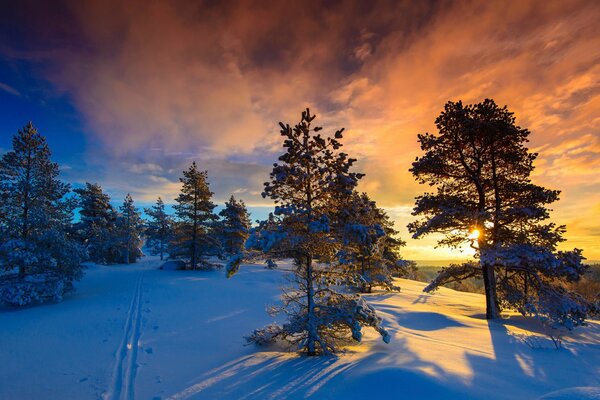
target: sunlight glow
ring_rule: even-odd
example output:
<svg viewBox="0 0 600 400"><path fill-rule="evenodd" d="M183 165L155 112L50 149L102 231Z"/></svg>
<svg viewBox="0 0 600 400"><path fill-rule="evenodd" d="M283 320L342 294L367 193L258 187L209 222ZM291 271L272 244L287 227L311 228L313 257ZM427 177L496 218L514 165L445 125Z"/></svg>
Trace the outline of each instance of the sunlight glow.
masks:
<svg viewBox="0 0 600 400"><path fill-rule="evenodd" d="M469 239L474 240L478 239L480 235L480 233L478 229L473 229L471 233L468 237Z"/></svg>

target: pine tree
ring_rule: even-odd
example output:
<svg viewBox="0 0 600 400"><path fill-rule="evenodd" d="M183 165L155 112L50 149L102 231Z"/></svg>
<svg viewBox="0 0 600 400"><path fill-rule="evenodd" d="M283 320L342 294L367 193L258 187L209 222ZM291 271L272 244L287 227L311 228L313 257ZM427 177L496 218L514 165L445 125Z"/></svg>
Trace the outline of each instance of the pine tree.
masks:
<svg viewBox="0 0 600 400"><path fill-rule="evenodd" d="M3 155L0 161L0 212L2 235L0 239L0 267L8 272L18 271L18 278L10 286L3 286L0 295L3 301L20 305L35 301L43 301L49 298L60 299L65 292L71 289L73 280L81 277L81 251L69 233L74 206L74 202L65 197L70 190L69 185L60 181L58 165L50 160L51 153L45 139L30 122L13 137L12 145L13 149ZM34 274L42 277L39 285L27 283L26 278Z"/></svg>
<svg viewBox="0 0 600 400"><path fill-rule="evenodd" d="M399 255L398 248L405 244L395 237L398 233L384 210L380 209L365 193L360 194L355 192L344 206L340 208L340 215L342 239L344 246L338 255L342 265L348 269L347 276L353 286L358 288L361 292L370 293L373 287L381 287L387 290L399 290L393 283L393 273L400 275L406 265Z"/></svg>
<svg viewBox="0 0 600 400"><path fill-rule="evenodd" d="M296 344L309 355L334 352L339 342L351 339L361 341L363 326L370 326L377 330L387 343L389 337L374 309L358 295L350 295L338 292L333 284L335 280L331 266L342 245L337 230L337 207L352 193L362 175L349 171L356 160L337 150L341 147L342 129L336 132L334 137L323 138L318 132L322 128L310 126L315 117L308 109L302 113L301 121L293 127L280 123L285 152L274 165L270 181L265 183L264 197L270 197L276 203L275 214L268 223L255 230L247 242L249 246L264 251L269 258L293 258L295 267L291 282L293 286L290 290L283 290L283 306L272 308L272 312L285 312L289 320L283 325L272 325L254 332L247 340L260 344L280 339ZM229 267L231 272L235 271L236 266L233 262Z"/></svg>
<svg viewBox="0 0 600 400"><path fill-rule="evenodd" d="M120 209L121 212L117 220L117 244L120 249L120 261L126 264L135 263L142 254L140 249L141 243L141 233L143 228L143 224L139 212L134 205L134 202L130 194L127 194Z"/></svg>
<svg viewBox="0 0 600 400"><path fill-rule="evenodd" d="M177 203L174 207L177 220L174 226L174 235L169 247L169 254L171 258L183 258L189 260L191 269L195 270L200 263L203 268L210 265L201 258L218 247L218 242L213 235L214 222L219 218L213 212L215 205L211 200L213 194L210 190L207 180L207 171L199 171L194 161L190 168L183 172L184 177L179 179L182 185L181 194L175 199Z"/></svg>
<svg viewBox="0 0 600 400"><path fill-rule="evenodd" d="M147 247L149 248L152 255L160 255L160 259L163 260L164 253L167 251L167 246L172 234L172 227L173 223L171 217L165 212L165 205L162 199L159 197L155 205L150 208L146 208L145 212L151 219L146 224L146 228L145 232L147 239Z"/></svg>
<svg viewBox="0 0 600 400"><path fill-rule="evenodd" d="M99 184L93 184L86 182L85 187L76 189L73 191L79 195L80 221L76 224L75 228L80 241L85 247L87 251L89 260L98 263L111 263L116 262L120 257L120 253L115 242L116 234L116 223L118 215L110 203L110 197L103 192Z"/></svg>
<svg viewBox="0 0 600 400"><path fill-rule="evenodd" d="M219 225L219 233L221 246L225 254L232 255L242 253L246 241L248 237L251 226L251 222L249 216L246 206L242 200L236 200L233 195L225 204L224 209L220 211L219 215L222 219Z"/></svg>
<svg viewBox="0 0 600 400"><path fill-rule="evenodd" d="M444 269L425 290L432 290L441 285L475 276L483 278L486 296L486 318L498 318L501 308L514 308L526 315L534 315L554 325L574 326L582 324L591 306L579 296L566 290L564 283L578 280L585 271L580 250L561 252L556 249L566 228L547 222L549 215L548 205L558 200L559 191L547 189L532 183L530 177L537 154L529 152L525 145L528 141L529 131L515 125L515 116L505 107L498 107L493 100L486 99L482 103L464 106L461 102L448 102L436 122L439 135L425 134L417 136L425 154L414 162L411 171L420 183L427 183L437 188L437 193L428 193L417 197L413 215L423 217L408 226L415 239L434 232L445 235L438 244L454 247L469 244L476 250L478 262L454 266Z"/></svg>

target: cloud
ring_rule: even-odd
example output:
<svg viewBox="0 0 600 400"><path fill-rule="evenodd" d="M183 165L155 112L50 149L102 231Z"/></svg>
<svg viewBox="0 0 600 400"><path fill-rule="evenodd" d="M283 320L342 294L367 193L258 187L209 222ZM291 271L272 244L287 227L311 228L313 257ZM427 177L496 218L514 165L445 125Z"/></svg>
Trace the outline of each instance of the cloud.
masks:
<svg viewBox="0 0 600 400"><path fill-rule="evenodd" d="M448 99L474 103L489 96L514 111L519 124L532 130L530 147L539 151L535 182L564 190L561 202L555 206L557 220L572 226L568 236L573 246L585 242L585 250L594 258L600 258L599 223L578 224L579 219L597 221L591 198L599 193L600 123L600 37L597 33L600 4L587 1L539 1L515 3L458 1L449 3L428 1L338 2L274 2L265 8L264 2L125 2L109 0L100 2L66 2L56 9L40 9L36 4L26 15L31 19L54 20L54 25L35 24L36 39L18 51L6 45L0 47L5 56L40 63L40 73L60 92L69 96L92 134L88 156L90 165L111 162L96 172L97 179L118 190L135 192L146 200L158 194L171 199L178 189L178 175L194 159L209 171L211 186L221 200L236 191L250 203L265 205L259 194L281 147L277 121L295 123L301 110L310 105L319 116L318 122L330 130L346 127L346 150L360 159L357 167L368 174L360 186L386 208L411 207L415 196L428 189L416 183L407 169L419 152L416 134L435 130L434 121ZM397 218L405 238L407 216ZM414 250L415 258L431 258L421 250ZM431 253L431 239L408 246L428 246ZM570 207L580 210L577 217Z"/></svg>
<svg viewBox="0 0 600 400"><path fill-rule="evenodd" d="M17 96L21 96L21 94L19 91L12 87L7 84L0 82L0 89L6 92Z"/></svg>
<svg viewBox="0 0 600 400"><path fill-rule="evenodd" d="M163 170L163 169L160 165L153 163L135 163L127 165L127 169L131 172L139 174L149 173L150 172L155 173L164 171Z"/></svg>

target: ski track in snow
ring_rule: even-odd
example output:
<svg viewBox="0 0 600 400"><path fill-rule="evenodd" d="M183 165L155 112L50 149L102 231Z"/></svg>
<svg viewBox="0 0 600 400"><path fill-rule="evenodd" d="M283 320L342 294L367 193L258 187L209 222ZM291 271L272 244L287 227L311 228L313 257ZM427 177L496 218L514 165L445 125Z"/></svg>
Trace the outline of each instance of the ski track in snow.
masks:
<svg viewBox="0 0 600 400"><path fill-rule="evenodd" d="M135 380L137 369L137 356L141 332L143 271L141 271L137 280L124 328L121 342L115 355L115 363L111 383L108 390L104 396L104 400L119 400L134 399Z"/></svg>

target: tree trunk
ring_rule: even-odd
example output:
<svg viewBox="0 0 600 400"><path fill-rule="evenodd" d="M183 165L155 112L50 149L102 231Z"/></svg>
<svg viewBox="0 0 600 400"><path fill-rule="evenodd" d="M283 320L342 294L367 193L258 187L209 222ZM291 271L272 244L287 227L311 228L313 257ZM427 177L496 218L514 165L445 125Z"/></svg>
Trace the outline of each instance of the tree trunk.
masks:
<svg viewBox="0 0 600 400"><path fill-rule="evenodd" d="M308 309L307 314L307 353L310 357L316 355L315 344L318 338L317 331L315 324L314 307L314 292L312 270L312 259L310 255L306 256L307 267L306 274L307 296L307 305Z"/></svg>
<svg viewBox="0 0 600 400"><path fill-rule="evenodd" d="M198 213L197 194L195 194L194 201L193 227L192 236L192 244L191 265L191 269L194 270L196 269L197 261L197 233L198 217Z"/></svg>
<svg viewBox="0 0 600 400"><path fill-rule="evenodd" d="M23 211L22 216L22 227L21 238L25 241L27 241L29 230L29 226L28 222L29 216L29 206L30 194L29 192L31 180L31 161L32 155L31 149L28 149L25 180L23 196L23 203L22 207ZM23 278L26 274L26 267L23 263L19 267L19 276Z"/></svg>
<svg viewBox="0 0 600 400"><path fill-rule="evenodd" d="M129 236L128 235L126 250L126 254L125 258L126 264L130 264L130 258L131 240Z"/></svg>
<svg viewBox="0 0 600 400"><path fill-rule="evenodd" d="M196 251L197 253L196 244L196 230L194 226L194 231L192 235L191 263L191 269L194 270L196 269L197 260L196 259Z"/></svg>
<svg viewBox="0 0 600 400"><path fill-rule="evenodd" d="M486 319L495 319L499 318L499 309L497 299L496 284L495 273L493 265L482 264L484 287L485 287L486 303Z"/></svg>
<svg viewBox="0 0 600 400"><path fill-rule="evenodd" d="M365 263L364 259L361 259L361 276L362 280L361 284L362 288L361 291L363 293L368 293L367 290L367 284L365 278Z"/></svg>

